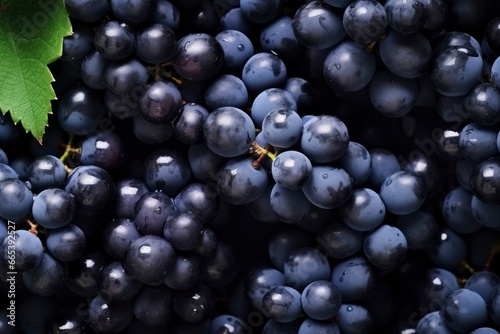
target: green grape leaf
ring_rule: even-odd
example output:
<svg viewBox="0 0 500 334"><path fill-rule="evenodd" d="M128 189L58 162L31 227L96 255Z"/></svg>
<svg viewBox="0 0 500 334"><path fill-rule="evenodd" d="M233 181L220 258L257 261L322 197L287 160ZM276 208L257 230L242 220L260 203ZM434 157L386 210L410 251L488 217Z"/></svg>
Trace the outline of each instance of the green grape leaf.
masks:
<svg viewBox="0 0 500 334"><path fill-rule="evenodd" d="M52 113L51 100L57 99L51 83L55 80L47 65L59 58L62 54L62 46L63 38L71 34L72 30L70 21L64 5L64 0L0 0L0 109L4 115L9 112L12 119L16 124L20 121L25 130L31 133L40 143L48 123L48 115Z"/></svg>

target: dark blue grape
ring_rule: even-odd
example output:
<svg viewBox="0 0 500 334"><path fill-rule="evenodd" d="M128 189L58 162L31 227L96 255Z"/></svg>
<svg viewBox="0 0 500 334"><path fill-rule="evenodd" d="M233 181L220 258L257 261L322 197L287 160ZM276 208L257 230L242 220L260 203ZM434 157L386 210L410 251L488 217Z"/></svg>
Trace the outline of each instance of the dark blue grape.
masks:
<svg viewBox="0 0 500 334"><path fill-rule="evenodd" d="M105 2L97 0L77 1L79 0L65 0L64 4L67 11L70 17L78 20L84 22L96 22L105 16L108 10L109 3L106 0Z"/></svg>
<svg viewBox="0 0 500 334"><path fill-rule="evenodd" d="M282 15L263 28L260 32L260 45L264 51L274 52L283 59L291 59L299 54L302 49L302 47L296 38L292 26L293 19L288 16Z"/></svg>
<svg viewBox="0 0 500 334"><path fill-rule="evenodd" d="M334 285L339 288L343 302L347 303L355 301L359 301L367 297L375 287L375 273L372 266L364 256L355 256L338 263L333 267L331 275L331 280Z"/></svg>
<svg viewBox="0 0 500 334"><path fill-rule="evenodd" d="M94 36L94 44L97 52L105 58L114 61L125 59L134 52L135 40L135 34L133 29L126 23L121 23L117 21L107 21L98 28Z"/></svg>
<svg viewBox="0 0 500 334"><path fill-rule="evenodd" d="M398 215L397 220L396 227L399 228L406 238L408 249L419 249L421 250L429 248L438 238L439 226L437 220L431 212L422 210L418 210L407 215Z"/></svg>
<svg viewBox="0 0 500 334"><path fill-rule="evenodd" d="M422 178L415 174L404 171L399 171L388 177L382 185L380 191L380 197L384 203L388 211L395 214L402 215L409 214L419 209L426 199L426 188Z"/></svg>
<svg viewBox="0 0 500 334"><path fill-rule="evenodd" d="M137 228L142 234L149 235L155 235L162 236L166 219L175 213L175 207L172 198L162 192L156 191L154 192L148 192L142 195L137 201L134 206L134 212L133 219Z"/></svg>
<svg viewBox="0 0 500 334"><path fill-rule="evenodd" d="M94 47L93 42L93 35L85 25L79 24L75 22L73 25L73 32L71 35L63 37L63 51L60 59L69 62L77 60L82 60L92 49Z"/></svg>
<svg viewBox="0 0 500 334"><path fill-rule="evenodd" d="M104 83L107 89L114 94L119 95L134 93L138 92L141 97L145 91L145 88L149 78L149 76L146 66L133 57L120 62L111 62L106 68L104 74ZM135 99L135 95L132 95ZM139 99L134 101L139 101Z"/></svg>
<svg viewBox="0 0 500 334"><path fill-rule="evenodd" d="M275 184L272 189L270 195L270 205L272 212L277 215L280 221L291 224L299 222L307 216L311 208L311 203L300 189L294 190L280 186L279 184Z"/></svg>
<svg viewBox="0 0 500 334"><path fill-rule="evenodd" d="M353 190L352 194L348 201L340 208L340 213L345 224L351 228L358 231L368 231L380 225L384 221L386 212L385 206L378 193L368 188L359 188Z"/></svg>
<svg viewBox="0 0 500 334"><path fill-rule="evenodd" d="M438 266L444 269L451 270L455 269L459 264L467 255L467 245L461 235L446 227L442 227L439 233L439 237L435 243L430 248L426 249L426 253L432 261Z"/></svg>
<svg viewBox="0 0 500 334"><path fill-rule="evenodd" d="M25 182L23 182L17 178L7 178L0 181L0 217L13 221L17 221L30 213L34 197L32 192Z"/></svg>
<svg viewBox="0 0 500 334"><path fill-rule="evenodd" d="M178 211L169 214L166 218L163 229L163 235L166 240L170 242L174 249L182 251L192 250L199 246L203 232L203 225L200 219L196 215L189 211L180 212Z"/></svg>
<svg viewBox="0 0 500 334"><path fill-rule="evenodd" d="M396 227L384 224L369 232L365 237L363 249L367 259L377 268L388 269L395 268L396 266L404 261L408 248L406 239L403 233Z"/></svg>
<svg viewBox="0 0 500 334"><path fill-rule="evenodd" d="M99 281L99 288L100 292L108 301L128 301L135 297L143 285L138 281L131 277L125 270L121 262L115 261L116 262L111 262L102 268Z"/></svg>
<svg viewBox="0 0 500 334"><path fill-rule="evenodd" d="M448 129L444 129L444 130L436 135L435 139L436 149L436 153L442 158L448 161L456 161L462 158L461 153L458 147L458 144L460 132Z"/></svg>
<svg viewBox="0 0 500 334"><path fill-rule="evenodd" d="M192 145L202 141L203 133L203 124L208 116L209 113L207 109L201 105L196 103L186 103L176 118L173 122L174 126L174 134L177 140L187 145Z"/></svg>
<svg viewBox="0 0 500 334"><path fill-rule="evenodd" d="M49 253L55 258L61 261L67 262L76 260L84 254L87 243L86 237L83 231L77 226L73 224L69 224L65 226L57 229L51 230L49 235L46 240L46 247Z"/></svg>
<svg viewBox="0 0 500 334"><path fill-rule="evenodd" d="M200 221L206 223L213 219L217 214L219 203L217 195L217 190L214 185L200 183L198 182L192 182L180 191L177 195L174 200L175 207L177 211L185 212L188 211L199 217Z"/></svg>
<svg viewBox="0 0 500 334"><path fill-rule="evenodd" d="M271 169L273 179L282 187L293 190L301 189L310 179L312 172L312 165L309 159L301 152L293 150L290 150L279 153L274 160Z"/></svg>
<svg viewBox="0 0 500 334"><path fill-rule="evenodd" d="M81 148L80 155L80 161L82 165L93 165L109 170L114 170L119 168L124 162L124 149L122 140L115 132L98 132L82 140L80 147Z"/></svg>
<svg viewBox="0 0 500 334"><path fill-rule="evenodd" d="M194 177L198 180L204 182L213 182L216 180L216 176L217 172L220 168L227 160L227 158L221 156L212 151L204 142L203 142L189 146L188 151L188 161Z"/></svg>
<svg viewBox="0 0 500 334"><path fill-rule="evenodd" d="M254 35L257 24L254 23L245 18L240 7L239 6L231 9L222 15L220 22L220 31L230 30L234 30L239 31L249 37Z"/></svg>
<svg viewBox="0 0 500 334"><path fill-rule="evenodd" d="M281 286L285 286L285 277L283 273L279 270L272 268L259 268L251 271L246 277L244 281L244 293L247 300L256 308L261 311L263 307L262 300L264 296L271 288Z"/></svg>
<svg viewBox="0 0 500 334"><path fill-rule="evenodd" d="M134 316L142 323L150 327L162 326L168 328L173 316L172 301L172 294L171 290L164 286L154 287L144 286L134 300L133 305Z"/></svg>
<svg viewBox="0 0 500 334"><path fill-rule="evenodd" d="M252 330L248 324L247 324L241 319L235 316L228 314L221 314L212 319L210 325L210 330L207 334L215 334L227 331L231 331L235 333L247 334L252 332Z"/></svg>
<svg viewBox="0 0 500 334"><path fill-rule="evenodd" d="M163 238L152 235L146 235L138 238L132 241L125 255L124 262L125 270L133 277L141 283L153 285L160 285L164 279L168 271L173 267L175 259L175 251L171 244Z"/></svg>
<svg viewBox="0 0 500 334"><path fill-rule="evenodd" d="M370 100L374 108L383 115L389 117L400 117L408 113L415 105L418 92L418 88L417 81L412 78L401 78L389 71L387 70L375 73L369 85L369 92Z"/></svg>
<svg viewBox="0 0 500 334"><path fill-rule="evenodd" d="M431 66L431 79L436 90L440 93L447 96L459 96L467 94L479 81L481 74L483 65L483 61L480 53L473 49L464 47L451 46L443 49L436 54Z"/></svg>
<svg viewBox="0 0 500 334"><path fill-rule="evenodd" d="M163 283L171 289L180 290L188 289L194 287L200 280L202 272L202 263L198 256L194 255L183 255L177 254L174 265L172 269L168 271Z"/></svg>
<svg viewBox="0 0 500 334"><path fill-rule="evenodd" d="M404 34L397 31L391 30L385 38L380 41L380 54L383 62L391 72L400 77L407 78L415 78L423 75L427 69L427 65L430 63L432 56L431 44L424 34L417 32L410 34Z"/></svg>
<svg viewBox="0 0 500 334"><path fill-rule="evenodd" d="M278 16L281 11L283 7L283 0L240 0L240 8L244 17L251 22L258 24L262 24L267 23L271 21Z"/></svg>
<svg viewBox="0 0 500 334"><path fill-rule="evenodd" d="M254 47L248 36L242 31L231 29L227 30L223 30L216 35L215 37L222 47L224 51L224 62L223 69L232 72L240 72L250 57L254 55Z"/></svg>
<svg viewBox="0 0 500 334"><path fill-rule="evenodd" d="M89 304L88 313L88 319L87 321L91 329L97 332L101 332L118 333L125 329L132 319L133 317L132 301L107 301L105 297L99 294L92 298Z"/></svg>
<svg viewBox="0 0 500 334"><path fill-rule="evenodd" d="M487 308L490 319L497 325L500 325L500 285L496 285L492 290L490 293L488 302L487 303Z"/></svg>
<svg viewBox="0 0 500 334"><path fill-rule="evenodd" d="M175 196L182 188L188 184L192 177L192 173L186 158L178 152L167 148L158 148L150 153L145 160L144 178L149 188L154 191L161 191L171 197Z"/></svg>
<svg viewBox="0 0 500 334"><path fill-rule="evenodd" d="M358 0L353 2L345 9L343 16L343 26L345 29L347 34L355 41L363 45L366 45L376 41L385 33L388 25L386 10L380 2L372 0Z"/></svg>
<svg viewBox="0 0 500 334"><path fill-rule="evenodd" d="M375 74L376 68L376 59L374 55L361 48L353 41L345 41L336 45L328 54L324 62L323 74L328 85L336 92L341 92L346 93L358 91L367 86Z"/></svg>
<svg viewBox="0 0 500 334"><path fill-rule="evenodd" d="M133 127L132 129L135 136L138 139L142 142L152 145L160 144L164 143L170 139L174 134L174 130L171 123L159 124L151 122L147 120L140 114L135 114L133 118Z"/></svg>
<svg viewBox="0 0 500 334"><path fill-rule="evenodd" d="M95 90L103 90L107 87L104 84L104 73L105 69L109 62L106 58L102 56L97 50L89 53L82 62L81 68L81 72L82 80L85 84L87 86Z"/></svg>
<svg viewBox="0 0 500 334"><path fill-rule="evenodd" d="M268 113L274 110L279 109L298 110L297 103L291 94L285 90L280 88L269 88L259 93L254 99L252 103L251 110L251 117L255 124L257 128L261 127L264 119Z"/></svg>
<svg viewBox="0 0 500 334"><path fill-rule="evenodd" d="M472 334L496 334L500 333L496 330L490 327L481 327L476 329L469 333Z"/></svg>
<svg viewBox="0 0 500 334"><path fill-rule="evenodd" d="M486 303L488 303L492 290L498 285L500 284L500 277L493 272L487 271L477 271L471 275L468 279L463 288L476 292L483 298Z"/></svg>
<svg viewBox="0 0 500 334"><path fill-rule="evenodd" d="M442 188L444 183L443 178L443 173L441 169L440 161L422 152L415 154L411 154L408 161L402 161L402 169L406 171L411 172L416 174L422 178L425 184L427 191L427 197L429 198L437 194Z"/></svg>
<svg viewBox="0 0 500 334"><path fill-rule="evenodd" d="M96 166L78 166L69 174L65 184L64 190L74 196L76 207L76 213L84 215L93 215L101 213L106 209L110 207L115 195L115 187L114 182L110 174L105 170Z"/></svg>
<svg viewBox="0 0 500 334"><path fill-rule="evenodd" d="M212 317L215 311L215 304L212 290L206 285L202 283L193 288L185 290L173 290L174 309L175 313L183 320L188 323L194 324L198 324Z"/></svg>
<svg viewBox="0 0 500 334"><path fill-rule="evenodd" d="M471 202L471 209L472 215L477 222L482 225L487 227L496 229L500 228L500 223L498 219L498 215L500 214L500 205L496 204L486 203L482 201L473 194Z"/></svg>
<svg viewBox="0 0 500 334"><path fill-rule="evenodd" d="M237 157L247 152L251 144L255 138L255 129L250 116L240 109L233 107L221 107L211 112L207 118L203 126L203 130L205 141L208 147L216 153L224 157Z"/></svg>
<svg viewBox="0 0 500 334"><path fill-rule="evenodd" d="M252 94L258 94L267 89L276 87L277 88L283 87L286 82L287 76L287 69L285 64L281 58L274 54L269 52L259 52L249 58L243 67L241 78L245 84L248 90Z"/></svg>
<svg viewBox="0 0 500 334"><path fill-rule="evenodd" d="M126 218L115 218L107 225L103 232L103 246L107 254L116 259L124 259L127 251L131 243L142 235L138 230L133 220Z"/></svg>
<svg viewBox="0 0 500 334"><path fill-rule="evenodd" d="M274 109L266 115L262 123L262 131L264 138L268 144L278 148L288 148L293 146L300 140L302 132L302 122L300 116L296 111L289 109Z"/></svg>
<svg viewBox="0 0 500 334"><path fill-rule="evenodd" d="M106 108L110 114L122 120L124 119L133 118L133 120L135 115L140 115L140 109L139 104L142 97L144 93L146 88L142 86L137 86L129 93L124 93L116 94L105 88L104 101Z"/></svg>
<svg viewBox="0 0 500 334"><path fill-rule="evenodd" d="M488 317L488 313L486 303L482 297L476 292L464 288L456 290L449 294L444 300L443 317L449 327L461 333L468 333L473 330L486 324Z"/></svg>
<svg viewBox="0 0 500 334"><path fill-rule="evenodd" d="M159 64L171 59L175 51L176 45L176 39L173 30L167 25L163 23L154 23L136 33L135 51L135 55L143 61L152 64Z"/></svg>
<svg viewBox="0 0 500 334"><path fill-rule="evenodd" d="M209 79L219 72L222 68L224 63L224 50L215 37L205 33L192 33L185 36L178 40L176 50L173 57L173 64L176 71L180 76L188 80L195 81L201 81Z"/></svg>
<svg viewBox="0 0 500 334"><path fill-rule="evenodd" d="M150 18L156 6L157 2L156 0L110 0L110 7L111 11L115 16L121 20L127 21L133 24L138 24L143 22Z"/></svg>
<svg viewBox="0 0 500 334"><path fill-rule="evenodd" d="M91 133L99 124L105 112L105 107L94 91L84 86L76 86L66 91L59 101L56 112L58 123L65 131L78 135L85 135Z"/></svg>
<svg viewBox="0 0 500 334"><path fill-rule="evenodd" d="M492 157L477 164L472 171L470 178L470 184L471 190L475 197L483 202L491 204L500 204L500 179L499 175L500 171L500 158L496 157Z"/></svg>
<svg viewBox="0 0 500 334"><path fill-rule="evenodd" d="M307 198L311 201L312 204L324 209L330 209L339 208L349 200L352 192L352 180L350 176L347 172L340 168L321 166L313 167L311 178L308 183L306 183L302 189Z"/></svg>
<svg viewBox="0 0 500 334"><path fill-rule="evenodd" d="M471 160L476 162L480 162L498 154L498 150L496 144L496 140L498 133L488 126L485 126L472 122L463 127L460 133L458 144L459 149L462 155L466 159Z"/></svg>
<svg viewBox="0 0 500 334"><path fill-rule="evenodd" d="M244 156L229 161L221 167L217 174L217 178L216 182L222 198L232 204L238 205L247 204L253 201L261 195L265 191L268 181L267 173L264 168L254 168L252 165L252 159L248 157Z"/></svg>
<svg viewBox="0 0 500 334"><path fill-rule="evenodd" d="M464 100L463 104L468 113L473 121L479 124L486 125L492 125L500 123L500 90L494 85L490 83L481 83L473 88L467 95Z"/></svg>
<svg viewBox="0 0 500 334"><path fill-rule="evenodd" d="M67 277L67 268L65 264L51 256L48 252L43 252L43 258L34 268L22 273L22 280L28 291L36 295L45 296L49 296L54 294L59 290L64 287Z"/></svg>
<svg viewBox="0 0 500 334"><path fill-rule="evenodd" d="M315 99L313 90L313 85L308 81L302 78L298 77L289 77L286 83L284 89L286 91L292 96L295 101L297 105L297 109L296 109L299 113L312 107Z"/></svg>
<svg viewBox="0 0 500 334"><path fill-rule="evenodd" d="M405 34L411 33L421 29L425 24L429 16L429 5L428 1L420 0L414 0L410 1L402 0L387 0L385 4L389 26L392 28Z"/></svg>
<svg viewBox="0 0 500 334"><path fill-rule="evenodd" d="M311 318L306 318L302 323L299 329L298 334L311 334L315 333L320 334L340 334L339 328L335 322L326 321L328 322L315 320Z"/></svg>
<svg viewBox="0 0 500 334"><path fill-rule="evenodd" d="M350 334L371 333L373 328L373 322L372 317L369 311L363 306L355 304L347 304L343 303L337 313L339 318L338 326L341 333Z"/></svg>
<svg viewBox="0 0 500 334"><path fill-rule="evenodd" d="M297 228L288 228L279 230L270 237L268 244L268 251L269 257L274 266L281 271L283 271L285 262L292 251L302 247L311 247L315 245L312 239Z"/></svg>
<svg viewBox="0 0 500 334"><path fill-rule="evenodd" d="M312 1L301 6L295 13L293 19L292 26L296 39L303 45L308 48L319 49L325 49L339 43L346 35L342 21L342 11L334 8L322 1Z"/></svg>
<svg viewBox="0 0 500 334"><path fill-rule="evenodd" d="M424 271L419 282L417 283L418 299L420 306L431 312L442 310L444 299L452 292L459 289L458 280L455 274L445 269L439 268L431 268Z"/></svg>
<svg viewBox="0 0 500 334"><path fill-rule="evenodd" d="M493 82L496 87L500 89L500 58L497 58L493 63L491 69L491 73Z"/></svg>
<svg viewBox="0 0 500 334"><path fill-rule="evenodd" d="M32 209L33 218L42 226L46 228L59 228L69 224L72 220L76 212L76 204L73 195L59 188L50 188L42 191L34 198Z"/></svg>
<svg viewBox="0 0 500 334"><path fill-rule="evenodd" d="M135 204L141 196L149 191L147 184L141 179L135 178L124 178L116 182L116 195L114 203L114 215L119 218L133 218L134 212L134 208Z"/></svg>
<svg viewBox="0 0 500 334"><path fill-rule="evenodd" d="M445 198L442 207L442 215L448 227L459 233L471 233L478 230L482 225L475 220L472 214L471 206L472 194L461 187L457 187L450 191Z"/></svg>
<svg viewBox="0 0 500 334"><path fill-rule="evenodd" d="M43 255L43 247L41 241L37 236L30 232L25 230L16 230L4 238L1 247L1 257L4 263L9 264L9 271L17 270L18 271L25 271L33 269L42 261Z"/></svg>
<svg viewBox="0 0 500 334"><path fill-rule="evenodd" d="M390 151L386 149L381 148L370 149L369 154L371 159L371 163L370 174L368 180L368 182L373 189L378 191L383 184L387 177L401 170L400 162L394 154Z"/></svg>
<svg viewBox="0 0 500 334"><path fill-rule="evenodd" d="M318 280L320 281L315 281L306 286L302 292L301 299L302 308L309 317L316 320L327 320L336 315L340 308L342 303L342 298L339 290L334 284L326 280Z"/></svg>
<svg viewBox="0 0 500 334"><path fill-rule="evenodd" d="M301 247L291 252L284 264L285 281L287 285L296 289L301 290L313 281L329 279L331 271L330 265L326 256L318 249L310 247Z"/></svg>
<svg viewBox="0 0 500 334"><path fill-rule="evenodd" d="M269 318L279 322L289 322L298 318L302 310L301 305L301 294L295 289L289 286L277 286L270 289L265 293L262 299L262 309L264 314Z"/></svg>
<svg viewBox="0 0 500 334"><path fill-rule="evenodd" d="M179 114L182 109L182 97L180 92L174 84L168 81L157 81L148 86L140 102L140 110L145 119L154 123L167 123L172 121Z"/></svg>
<svg viewBox="0 0 500 334"><path fill-rule="evenodd" d="M421 319L418 322L416 329L417 333L426 333L447 334L452 334L457 333L448 326L444 319L443 315L439 311L435 311L427 314Z"/></svg>
<svg viewBox="0 0 500 334"><path fill-rule="evenodd" d="M67 174L65 167L62 161L56 157L51 155L46 155L35 158L28 167L27 174L28 174L28 178L32 186L35 191L41 191L48 188L55 187L61 187L65 182Z"/></svg>
<svg viewBox="0 0 500 334"><path fill-rule="evenodd" d="M428 2L429 10L429 15L423 27L425 30L432 31L439 31L443 29L447 22L448 14L448 7L446 1L442 0L431 0Z"/></svg>
<svg viewBox="0 0 500 334"><path fill-rule="evenodd" d="M174 32L179 28L180 20L180 12L178 7L173 3L169 1L165 0L158 0L152 18L153 22L165 24L170 27Z"/></svg>
<svg viewBox="0 0 500 334"><path fill-rule="evenodd" d="M348 172L351 176L353 180L353 186L358 186L367 181L370 176L372 165L370 153L368 151L362 144L356 142L350 141L347 149L345 153L338 160L341 167Z"/></svg>
<svg viewBox="0 0 500 334"><path fill-rule="evenodd" d="M218 244L218 238L214 231L209 228L205 228L203 232L199 246L194 250L194 253L204 258L211 258L215 255Z"/></svg>
<svg viewBox="0 0 500 334"><path fill-rule="evenodd" d="M331 223L319 231L316 241L329 256L333 258L340 259L349 257L355 254L363 247L364 235L362 232L354 230L343 223Z"/></svg>
<svg viewBox="0 0 500 334"><path fill-rule="evenodd" d="M300 143L301 151L314 163L327 163L332 162L340 158L347 150L349 143L349 133L346 124L335 116L327 115L321 115L312 118L303 125L302 135Z"/></svg>
<svg viewBox="0 0 500 334"><path fill-rule="evenodd" d="M218 77L208 86L205 92L204 99L206 107L210 110L214 110L223 107L233 107L241 109L245 109L249 100L247 88L241 79L231 74L226 74Z"/></svg>

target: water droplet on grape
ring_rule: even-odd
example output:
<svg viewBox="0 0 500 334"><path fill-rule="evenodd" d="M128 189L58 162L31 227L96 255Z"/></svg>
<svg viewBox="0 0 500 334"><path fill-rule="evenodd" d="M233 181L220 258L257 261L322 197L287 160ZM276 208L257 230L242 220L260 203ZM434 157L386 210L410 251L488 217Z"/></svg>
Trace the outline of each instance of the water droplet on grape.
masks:
<svg viewBox="0 0 500 334"><path fill-rule="evenodd" d="M323 179L327 179L328 177L328 175L327 174L323 174L322 177Z"/></svg>
<svg viewBox="0 0 500 334"><path fill-rule="evenodd" d="M337 70L340 70L341 68L341 64L338 64L338 63L334 65Z"/></svg>
<svg viewBox="0 0 500 334"><path fill-rule="evenodd" d="M240 51L244 51L245 50L245 46L243 44L239 44L237 47L238 50Z"/></svg>
<svg viewBox="0 0 500 334"><path fill-rule="evenodd" d="M346 310L349 312L352 312L353 311L353 307L352 306L348 306Z"/></svg>
<svg viewBox="0 0 500 334"><path fill-rule="evenodd" d="M162 211L161 207L158 207L157 210L156 208L154 212L157 214L161 214L162 212Z"/></svg>

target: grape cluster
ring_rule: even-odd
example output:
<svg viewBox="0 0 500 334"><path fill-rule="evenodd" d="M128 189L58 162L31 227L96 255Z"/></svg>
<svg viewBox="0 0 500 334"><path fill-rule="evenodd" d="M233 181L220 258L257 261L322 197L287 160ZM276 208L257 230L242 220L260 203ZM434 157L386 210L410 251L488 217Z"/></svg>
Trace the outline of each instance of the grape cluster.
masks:
<svg viewBox="0 0 500 334"><path fill-rule="evenodd" d="M500 5L493 0L64 0L75 32L63 40L63 57L51 65L57 97L44 139L38 143L13 122L8 114L0 116L0 333L200 333L301 333L462 333L487 334L500 332L500 127ZM13 315L7 307L14 301L17 327L9 325Z"/></svg>

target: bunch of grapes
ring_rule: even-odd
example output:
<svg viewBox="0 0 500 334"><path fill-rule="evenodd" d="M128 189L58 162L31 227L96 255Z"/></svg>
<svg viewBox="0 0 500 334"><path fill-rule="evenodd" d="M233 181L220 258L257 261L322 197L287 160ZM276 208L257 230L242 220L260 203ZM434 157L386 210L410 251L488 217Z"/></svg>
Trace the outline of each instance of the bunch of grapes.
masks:
<svg viewBox="0 0 500 334"><path fill-rule="evenodd" d="M57 97L41 144L15 125L8 114L0 117L0 333L177 333L218 334L353 333L500 333L500 186L500 5L492 0L64 0L75 32L63 40L63 56L51 65Z"/></svg>

